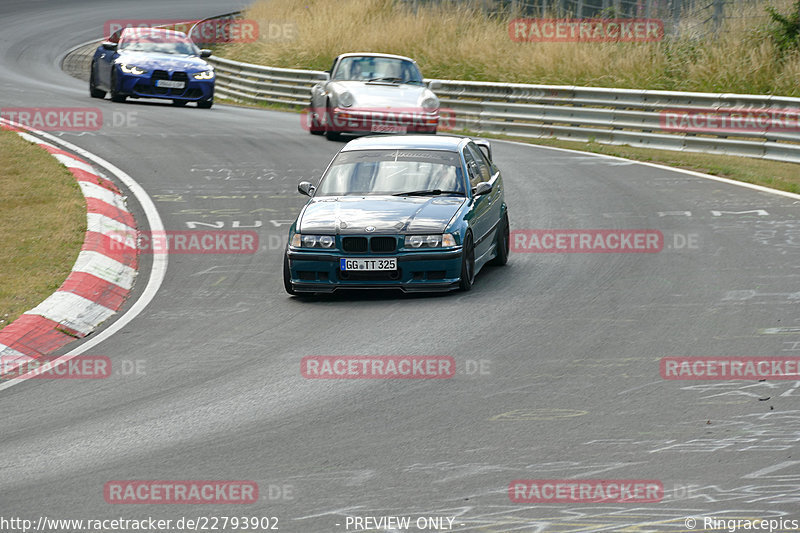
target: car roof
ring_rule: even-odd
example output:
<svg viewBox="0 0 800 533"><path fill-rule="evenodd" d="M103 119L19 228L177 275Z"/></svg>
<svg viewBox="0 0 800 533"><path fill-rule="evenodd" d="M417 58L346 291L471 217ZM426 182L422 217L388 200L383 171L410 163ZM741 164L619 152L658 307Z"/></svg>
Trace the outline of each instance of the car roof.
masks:
<svg viewBox="0 0 800 533"><path fill-rule="evenodd" d="M339 55L337 59L340 59L345 57L362 56L380 57L387 58L391 58L405 60L410 61L416 63L413 59L405 56L390 54L383 53L365 52L352 52L348 53L344 53Z"/></svg>
<svg viewBox="0 0 800 533"><path fill-rule="evenodd" d="M462 145L472 139L465 137L448 135L412 134L410 135L391 135L369 136L356 138L345 145L342 151L382 149L406 149L439 150L458 151Z"/></svg>

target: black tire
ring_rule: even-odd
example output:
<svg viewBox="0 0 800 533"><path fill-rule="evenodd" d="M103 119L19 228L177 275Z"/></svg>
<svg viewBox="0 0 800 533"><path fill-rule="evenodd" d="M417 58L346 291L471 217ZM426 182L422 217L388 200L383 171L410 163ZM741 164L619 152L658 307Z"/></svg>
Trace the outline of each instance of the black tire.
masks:
<svg viewBox="0 0 800 533"><path fill-rule="evenodd" d="M187 103L187 101L183 100L173 100L171 104L178 107L182 107L186 105Z"/></svg>
<svg viewBox="0 0 800 533"><path fill-rule="evenodd" d="M110 96L112 101L118 103L125 102L127 96L117 93L117 77L116 73L112 73L111 79L110 90Z"/></svg>
<svg viewBox="0 0 800 533"><path fill-rule="evenodd" d="M308 112L308 125L309 133L313 135L321 135L325 133L325 126L321 122L320 118L314 113L313 114L312 108L309 108L307 114Z"/></svg>
<svg viewBox="0 0 800 533"><path fill-rule="evenodd" d="M291 282L291 277L288 260L288 256L284 255L283 267L283 271L284 287L287 293L291 295L297 295L297 293L294 289Z"/></svg>
<svg viewBox="0 0 800 533"><path fill-rule="evenodd" d="M198 101L197 106L198 108L205 109L209 109L212 107L214 103L213 98L208 100Z"/></svg>
<svg viewBox="0 0 800 533"><path fill-rule="evenodd" d="M491 260L490 264L496 266L502 266L507 264L509 255L510 241L510 235L508 215L506 213L503 218L498 229L496 240L496 256Z"/></svg>
<svg viewBox="0 0 800 533"><path fill-rule="evenodd" d="M463 247L461 273L461 277L459 283L459 288L463 291L467 291L471 290L474 282L475 274L475 266L474 247L471 233L467 233Z"/></svg>
<svg viewBox="0 0 800 533"><path fill-rule="evenodd" d="M337 141L341 139L341 133L332 129L333 120L332 116L332 112L329 101L326 107L326 117L324 129L324 132L327 139L333 141Z"/></svg>
<svg viewBox="0 0 800 533"><path fill-rule="evenodd" d="M96 88L95 77L95 70L96 66L94 61L91 66L89 83L90 95L92 98L96 98L103 99L106 95L106 91L101 90Z"/></svg>

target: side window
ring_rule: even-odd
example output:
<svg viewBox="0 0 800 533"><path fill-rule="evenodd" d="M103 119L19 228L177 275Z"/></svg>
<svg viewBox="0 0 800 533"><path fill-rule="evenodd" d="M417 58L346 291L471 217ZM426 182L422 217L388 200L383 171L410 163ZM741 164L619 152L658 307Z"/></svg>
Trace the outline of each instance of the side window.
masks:
<svg viewBox="0 0 800 533"><path fill-rule="evenodd" d="M491 164L487 161L481 150L477 146L470 142L467 147L471 153L477 165L477 170L481 177L480 181L490 181L492 174Z"/></svg>
<svg viewBox="0 0 800 533"><path fill-rule="evenodd" d="M484 181L480 173L479 168L476 162L474 157L468 147L465 147L463 151L464 160L465 160L467 168L467 173L470 183L470 187L475 187L479 182Z"/></svg>
<svg viewBox="0 0 800 533"><path fill-rule="evenodd" d="M336 58L334 58L332 65L331 65L329 73L331 76L332 77L334 73L334 69L336 66L336 62L337 64L338 57Z"/></svg>

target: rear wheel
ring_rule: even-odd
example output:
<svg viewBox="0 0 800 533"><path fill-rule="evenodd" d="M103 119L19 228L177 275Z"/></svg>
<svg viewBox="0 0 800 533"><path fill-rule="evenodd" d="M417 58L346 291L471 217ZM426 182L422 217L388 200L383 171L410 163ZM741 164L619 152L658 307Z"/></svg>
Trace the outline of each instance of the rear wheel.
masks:
<svg viewBox="0 0 800 533"><path fill-rule="evenodd" d="M492 260L490 264L497 266L504 266L508 261L510 241L509 222L507 212L501 221L496 238L496 255Z"/></svg>
<svg viewBox="0 0 800 533"><path fill-rule="evenodd" d="M111 77L110 94L112 102L123 102L126 100L126 96L119 93L118 90L118 81L116 72L114 72Z"/></svg>
<svg viewBox="0 0 800 533"><path fill-rule="evenodd" d="M297 295L297 293L294 289L291 282L291 274L287 255L284 255L283 269L283 273L284 285L286 292L291 295Z"/></svg>
<svg viewBox="0 0 800 533"><path fill-rule="evenodd" d="M90 96L93 98L98 98L103 99L107 92L96 88L95 74L96 64L93 62L91 66L90 75L89 85L90 91Z"/></svg>
<svg viewBox="0 0 800 533"><path fill-rule="evenodd" d="M464 291L470 291L473 285L475 274L475 262L473 241L471 233L467 233L463 247L461 273L461 278L459 284L460 289Z"/></svg>

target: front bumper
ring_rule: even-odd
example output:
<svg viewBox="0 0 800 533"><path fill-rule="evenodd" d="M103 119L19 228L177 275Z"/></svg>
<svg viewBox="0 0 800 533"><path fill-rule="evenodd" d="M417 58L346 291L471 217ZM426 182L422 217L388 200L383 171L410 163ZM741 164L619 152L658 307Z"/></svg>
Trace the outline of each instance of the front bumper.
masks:
<svg viewBox="0 0 800 533"><path fill-rule="evenodd" d="M185 76L175 76L182 73L174 72L168 73L166 77L154 78L153 73L159 71L154 71L141 75L125 74L118 71L119 87L119 93L130 97L153 98L190 101L205 101L213 99L215 80L194 80L191 74ZM159 79L175 80L185 82L184 88L167 88L155 86Z"/></svg>
<svg viewBox="0 0 800 533"><path fill-rule="evenodd" d="M290 248L286 251L292 285L296 292L332 292L338 289L399 289L405 292L434 292L454 290L459 286L463 250L459 247L445 250L433 250L421 252L398 252L383 254L351 254L340 251L309 250ZM339 267L341 258L374 258L377 257L396 257L398 269L394 271L362 271L342 272Z"/></svg>
<svg viewBox="0 0 800 533"><path fill-rule="evenodd" d="M379 110L335 107L332 112L331 120L332 124L328 125L329 130L342 133L436 133L439 121L439 111L427 112L423 110L405 109L383 109Z"/></svg>

